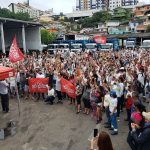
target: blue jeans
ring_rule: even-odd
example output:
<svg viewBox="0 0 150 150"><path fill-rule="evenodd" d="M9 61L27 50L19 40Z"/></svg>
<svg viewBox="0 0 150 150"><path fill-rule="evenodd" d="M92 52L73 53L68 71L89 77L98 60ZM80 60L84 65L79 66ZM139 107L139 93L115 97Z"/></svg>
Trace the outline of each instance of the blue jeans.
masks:
<svg viewBox="0 0 150 150"><path fill-rule="evenodd" d="M113 113L113 115L111 115L111 126L113 126L114 130L117 129L118 129L117 118L117 113Z"/></svg>
<svg viewBox="0 0 150 150"><path fill-rule="evenodd" d="M106 107L105 110L107 119L109 124L111 124L111 119L110 114L109 107Z"/></svg>

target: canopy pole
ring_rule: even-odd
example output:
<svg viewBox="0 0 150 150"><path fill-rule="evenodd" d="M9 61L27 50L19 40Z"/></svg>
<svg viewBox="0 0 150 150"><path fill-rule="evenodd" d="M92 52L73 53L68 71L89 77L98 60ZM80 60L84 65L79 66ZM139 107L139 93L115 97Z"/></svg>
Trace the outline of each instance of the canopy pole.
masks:
<svg viewBox="0 0 150 150"><path fill-rule="evenodd" d="M18 91L17 83L16 81L16 86L15 86L17 98L18 106L18 111L19 119L21 114L20 107L20 99Z"/></svg>

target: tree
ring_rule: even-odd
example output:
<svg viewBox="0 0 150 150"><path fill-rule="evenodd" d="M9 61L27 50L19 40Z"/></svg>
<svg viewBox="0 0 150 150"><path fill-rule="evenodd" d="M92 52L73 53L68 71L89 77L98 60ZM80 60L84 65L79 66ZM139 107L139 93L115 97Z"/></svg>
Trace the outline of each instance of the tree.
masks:
<svg viewBox="0 0 150 150"><path fill-rule="evenodd" d="M150 24L149 26L148 24L147 29L147 30L145 31L150 32Z"/></svg>
<svg viewBox="0 0 150 150"><path fill-rule="evenodd" d="M119 7L113 10L113 15L112 20L116 20L125 21L130 21L132 19L132 15L131 11L128 11L130 10L123 8Z"/></svg>
<svg viewBox="0 0 150 150"><path fill-rule="evenodd" d="M51 43L56 39L56 35L52 33L51 33L47 30L46 29L42 29L41 32L41 38L42 44L46 44L46 45Z"/></svg>
<svg viewBox="0 0 150 150"><path fill-rule="evenodd" d="M2 17L16 19L20 20L29 21L33 20L33 19L29 17L31 16L27 13L20 12L16 13L12 12L8 9L4 8L0 8L0 17Z"/></svg>
<svg viewBox="0 0 150 150"><path fill-rule="evenodd" d="M83 25L81 26L84 27L95 27L97 24L101 22L101 23L105 23L106 22L112 18L112 15L107 11L102 11L94 13L92 17L88 17L84 19L80 19L79 22L79 24Z"/></svg>
<svg viewBox="0 0 150 150"><path fill-rule="evenodd" d="M31 21L33 19L31 19L29 14L27 13L19 12L15 14L15 19L27 21Z"/></svg>

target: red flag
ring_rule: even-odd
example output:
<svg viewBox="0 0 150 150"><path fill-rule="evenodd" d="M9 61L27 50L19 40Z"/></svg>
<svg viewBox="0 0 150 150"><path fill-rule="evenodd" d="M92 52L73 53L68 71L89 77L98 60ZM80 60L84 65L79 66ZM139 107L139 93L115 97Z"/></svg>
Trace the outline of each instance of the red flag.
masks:
<svg viewBox="0 0 150 150"><path fill-rule="evenodd" d="M46 85L48 85L48 78L32 78L28 80L29 86L29 91L31 92L46 93L48 92L48 89Z"/></svg>
<svg viewBox="0 0 150 150"><path fill-rule="evenodd" d="M76 89L75 85L74 85L70 82L67 80L63 78L61 78L61 91L66 93L69 97L74 98L76 98Z"/></svg>
<svg viewBox="0 0 150 150"><path fill-rule="evenodd" d="M23 59L24 57L23 53L22 53L17 44L16 37L16 35L13 40L12 44L10 48L9 56L9 60L13 63L14 63Z"/></svg>
<svg viewBox="0 0 150 150"><path fill-rule="evenodd" d="M106 39L107 41L106 37L96 36L95 35L94 39L96 43L101 44L106 44Z"/></svg>

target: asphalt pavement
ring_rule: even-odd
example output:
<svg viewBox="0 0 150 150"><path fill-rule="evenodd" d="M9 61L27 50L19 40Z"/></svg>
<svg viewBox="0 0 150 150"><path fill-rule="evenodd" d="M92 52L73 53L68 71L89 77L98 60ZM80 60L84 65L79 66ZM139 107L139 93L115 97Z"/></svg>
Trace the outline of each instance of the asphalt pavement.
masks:
<svg viewBox="0 0 150 150"><path fill-rule="evenodd" d="M106 120L105 118L105 114L103 114L103 120L101 124L97 125L95 120L89 114L88 116L82 113L78 114L75 113L75 106L69 105L67 101L64 101L64 104L46 105L43 101L35 102L30 100L26 101L21 99L21 116L19 117L18 115L17 100L10 100L10 113L6 114L0 113L0 128L3 128L8 121L11 120L18 121L17 129L17 133L15 136L6 138L4 141L0 141L0 150L89 150L89 143L88 139L93 133L93 128L99 128L100 131L103 130L109 133L111 132L107 129L105 129L103 124ZM119 134L111 137L112 142L115 150L130 150L126 141L126 138L128 133L127 122L124 121L125 115L125 111L121 115L119 123Z"/></svg>

